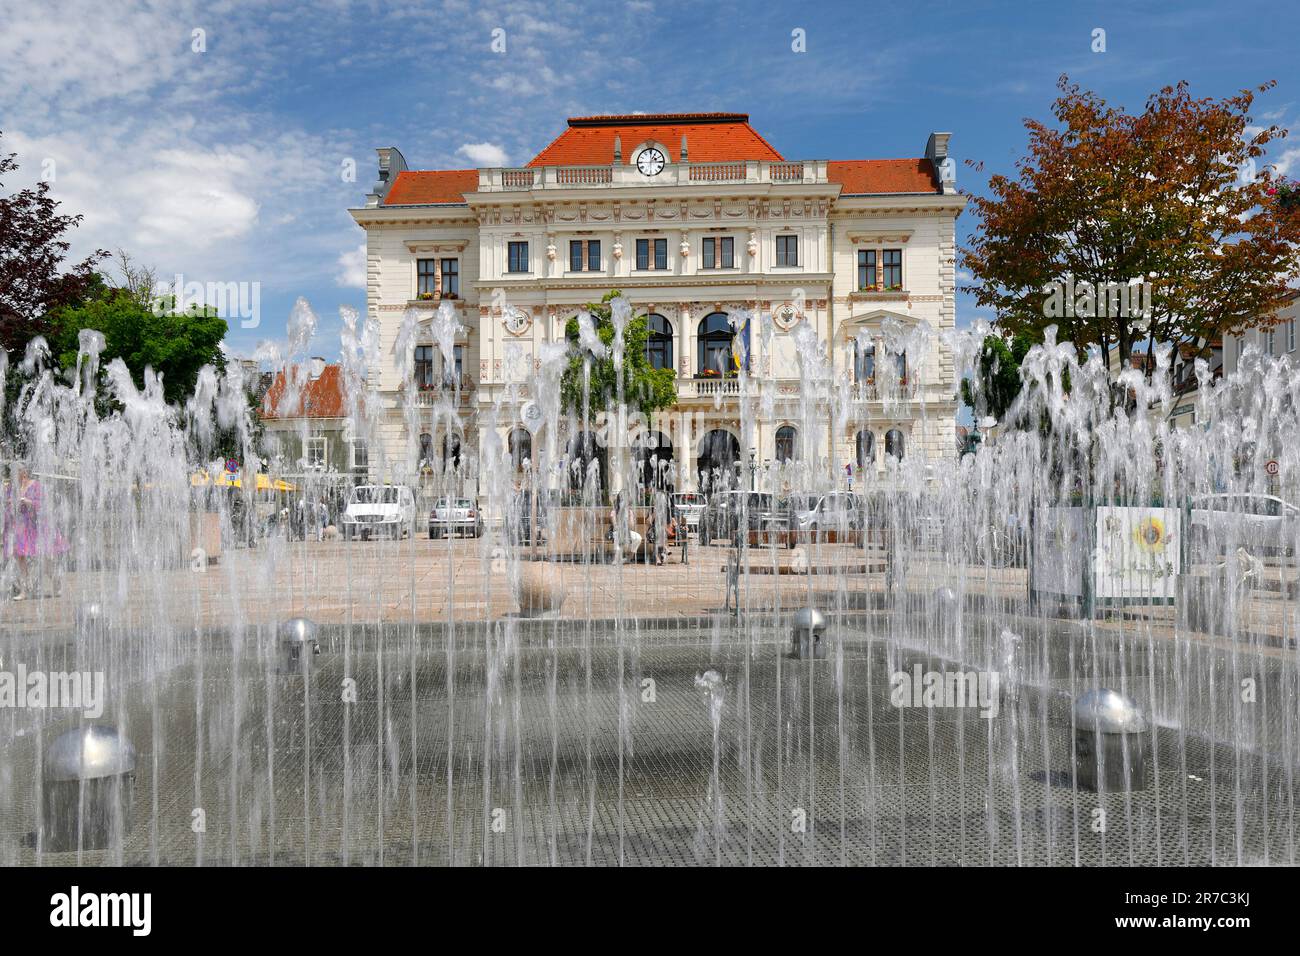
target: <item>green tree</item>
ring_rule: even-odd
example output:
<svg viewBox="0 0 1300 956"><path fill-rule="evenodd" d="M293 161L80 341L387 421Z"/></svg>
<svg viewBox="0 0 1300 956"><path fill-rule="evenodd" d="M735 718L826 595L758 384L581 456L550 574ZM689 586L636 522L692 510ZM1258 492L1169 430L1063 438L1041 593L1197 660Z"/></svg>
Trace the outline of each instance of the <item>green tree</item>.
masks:
<svg viewBox="0 0 1300 956"><path fill-rule="evenodd" d="M75 367L79 348L79 333L86 329L98 330L104 337L105 345L100 357L101 372L114 358L122 358L138 388L143 386L145 368L151 368L163 377L163 390L167 403L180 403L192 393L202 365L212 365L221 373L226 362L220 346L227 330L227 323L210 309L204 310L195 306L187 311L174 311L165 298L154 308L147 308L131 290L101 283L95 294L83 304L58 309L50 314L49 341L52 353L63 369Z"/></svg>
<svg viewBox="0 0 1300 956"><path fill-rule="evenodd" d="M623 380L625 402L648 418L656 411L672 406L677 400L674 369L654 369L647 358L649 335L647 318L643 315L632 318L624 331ZM607 410L617 402L617 371L613 355L614 330L611 302L622 293L614 289L603 296L600 303L589 304L584 307L591 315L596 333L607 349L604 357L591 357L589 409L593 412ZM579 335L579 321L574 315L566 324L566 337L573 345L571 357L561 379L561 403L565 410L580 412L584 406L584 355L577 346Z"/></svg>
<svg viewBox="0 0 1300 956"><path fill-rule="evenodd" d="M1020 371L1020 364L1036 340L1032 334L1023 331L1010 336L1009 340L994 332L984 339L973 378L963 379L961 383L962 401L973 410L977 422L989 415L1002 424L1023 386Z"/></svg>

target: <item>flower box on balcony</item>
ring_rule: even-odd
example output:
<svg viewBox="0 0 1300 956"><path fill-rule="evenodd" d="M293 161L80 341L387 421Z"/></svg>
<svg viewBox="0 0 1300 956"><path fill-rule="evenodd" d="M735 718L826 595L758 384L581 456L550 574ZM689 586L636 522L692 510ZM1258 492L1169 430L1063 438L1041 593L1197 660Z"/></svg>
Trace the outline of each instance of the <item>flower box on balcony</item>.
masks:
<svg viewBox="0 0 1300 956"><path fill-rule="evenodd" d="M417 299L420 301L433 301L435 297L432 292L422 292L418 294Z"/></svg>

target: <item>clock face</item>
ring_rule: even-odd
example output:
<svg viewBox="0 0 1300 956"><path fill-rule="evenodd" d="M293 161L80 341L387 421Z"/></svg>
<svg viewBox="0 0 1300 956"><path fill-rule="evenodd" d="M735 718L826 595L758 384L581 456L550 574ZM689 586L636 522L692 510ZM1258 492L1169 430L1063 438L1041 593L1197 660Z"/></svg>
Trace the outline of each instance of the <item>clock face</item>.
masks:
<svg viewBox="0 0 1300 956"><path fill-rule="evenodd" d="M650 147L641 151L637 158L637 168L643 175L653 176L661 172L665 165L665 156L656 148Z"/></svg>

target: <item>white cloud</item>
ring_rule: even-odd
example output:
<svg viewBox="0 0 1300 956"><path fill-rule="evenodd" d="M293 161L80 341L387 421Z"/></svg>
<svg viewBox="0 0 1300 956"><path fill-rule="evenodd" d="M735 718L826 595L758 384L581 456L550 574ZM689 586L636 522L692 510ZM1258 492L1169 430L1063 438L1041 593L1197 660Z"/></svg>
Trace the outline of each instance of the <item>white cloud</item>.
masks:
<svg viewBox="0 0 1300 956"><path fill-rule="evenodd" d="M1300 148L1290 148L1283 152L1276 162L1276 171L1279 176L1292 176L1293 170L1300 169Z"/></svg>
<svg viewBox="0 0 1300 956"><path fill-rule="evenodd" d="M501 167L509 165L507 154L501 146L485 142L483 143L466 143L457 150L457 154L467 157L476 167Z"/></svg>
<svg viewBox="0 0 1300 956"><path fill-rule="evenodd" d="M335 279L337 285L349 288L365 288L366 280L366 247L364 243L354 249L346 251L340 254L337 261L338 269Z"/></svg>

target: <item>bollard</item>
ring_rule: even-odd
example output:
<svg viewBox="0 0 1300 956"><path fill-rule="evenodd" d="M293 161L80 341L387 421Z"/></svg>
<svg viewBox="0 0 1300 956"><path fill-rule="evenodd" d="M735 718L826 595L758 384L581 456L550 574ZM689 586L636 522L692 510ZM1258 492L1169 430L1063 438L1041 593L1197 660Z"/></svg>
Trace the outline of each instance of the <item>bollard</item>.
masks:
<svg viewBox="0 0 1300 956"><path fill-rule="evenodd" d="M949 643L955 644L957 636L957 627L960 614L960 602L953 589L945 586L934 589L932 595L931 617L932 633L936 633Z"/></svg>
<svg viewBox="0 0 1300 956"><path fill-rule="evenodd" d="M74 617L76 630L79 634L90 636L103 634L106 630L108 625L108 615L104 605L96 601L91 601L78 606Z"/></svg>
<svg viewBox="0 0 1300 956"><path fill-rule="evenodd" d="M1144 790L1148 786L1147 761L1149 747L1148 724L1133 702L1113 690L1100 689L1087 692L1076 701L1073 711L1075 727L1075 759L1078 787L1094 791Z"/></svg>
<svg viewBox="0 0 1300 956"><path fill-rule="evenodd" d="M824 658L827 642L823 640L827 626L826 618L818 609L810 607L804 607L797 611L793 616L792 656L802 659Z"/></svg>
<svg viewBox="0 0 1300 956"><path fill-rule="evenodd" d="M112 726L89 725L63 733L51 743L45 754L41 827L45 849L52 852L65 852L81 849L102 849L120 841L130 831L135 778L135 751L133 745Z"/></svg>
<svg viewBox="0 0 1300 956"><path fill-rule="evenodd" d="M281 651L281 673L290 674L305 674L313 657L319 655L320 649L317 634L317 625L307 618L297 617L282 622L279 628L279 640Z"/></svg>

